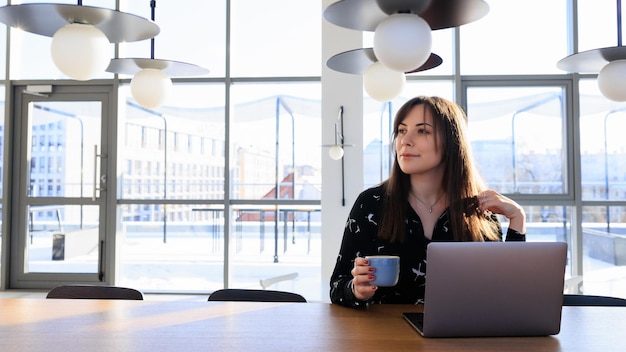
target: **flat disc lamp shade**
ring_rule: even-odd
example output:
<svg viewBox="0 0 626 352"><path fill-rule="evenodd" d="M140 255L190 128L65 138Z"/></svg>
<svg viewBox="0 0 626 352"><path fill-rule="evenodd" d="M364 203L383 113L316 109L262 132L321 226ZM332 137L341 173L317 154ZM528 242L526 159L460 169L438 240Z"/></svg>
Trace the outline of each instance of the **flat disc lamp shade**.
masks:
<svg viewBox="0 0 626 352"><path fill-rule="evenodd" d="M620 102L626 101L626 68L626 46L620 46L600 48L573 54L566 57L557 62L557 67L562 70L569 72L590 73L598 72L598 76L597 81L600 92L608 99Z"/></svg>
<svg viewBox="0 0 626 352"><path fill-rule="evenodd" d="M172 89L172 82L168 75L161 70L152 68L145 68L135 74L131 81L130 88L133 98L141 105L147 108L153 108L163 104Z"/></svg>
<svg viewBox="0 0 626 352"><path fill-rule="evenodd" d="M54 63L61 72L73 79L82 81L89 80L99 73L104 71L107 67L109 63L111 54L109 41L102 31L93 26L88 24L70 23L60 28L53 36L51 47L51 55Z"/></svg>
<svg viewBox="0 0 626 352"><path fill-rule="evenodd" d="M138 16L113 9L85 6L79 1L79 5L46 3L34 3L10 5L0 7L0 22L24 31L53 38L51 49L52 59L60 71L72 78L78 80L88 80L106 69L112 55L110 43L130 42L152 38L158 34L160 29L154 22Z"/></svg>
<svg viewBox="0 0 626 352"><path fill-rule="evenodd" d="M396 71L391 69L384 65L379 60L370 65L365 71L363 79L364 87L368 95L374 99L381 102L386 102L392 100L400 94L405 86L406 78L404 72Z"/></svg>
<svg viewBox="0 0 626 352"><path fill-rule="evenodd" d="M430 55L432 47L432 36L431 29L427 22L417 15L400 13L392 15L380 22L375 31L374 36L374 52L379 61L389 68L397 71L406 72L411 71L421 66L426 62Z"/></svg>
<svg viewBox="0 0 626 352"><path fill-rule="evenodd" d="M626 59L613 61L609 63L601 69L598 75L597 81L599 89L604 96L612 101L621 102L626 101Z"/></svg>

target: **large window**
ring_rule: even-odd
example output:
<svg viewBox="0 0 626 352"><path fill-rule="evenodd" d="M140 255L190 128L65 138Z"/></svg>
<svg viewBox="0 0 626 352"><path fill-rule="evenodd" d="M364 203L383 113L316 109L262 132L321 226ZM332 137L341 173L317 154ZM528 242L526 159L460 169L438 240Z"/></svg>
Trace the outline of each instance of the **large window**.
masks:
<svg viewBox="0 0 626 352"><path fill-rule="evenodd" d="M122 113L118 126L120 191L119 199L211 199L216 200L224 198L225 156L226 145L225 132L224 84L176 84L168 104L153 110L143 108L133 100L126 85L120 89L123 105L119 108Z"/></svg>
<svg viewBox="0 0 626 352"><path fill-rule="evenodd" d="M157 5L157 20L162 32L156 40L157 57L194 63L208 68L210 72L207 78L194 78L192 82L174 78L174 92L164 105L154 109L145 109L134 101L126 83L120 89L120 119L118 125L118 211L122 222L117 224L121 241L119 283L148 291L210 292L223 287L264 288L267 281L279 280L269 288L300 292L310 300L320 300L319 290L310 288L320 282L321 108L320 67L319 63L321 7L319 1L296 2L275 0L272 4L238 0L230 2L231 21L226 21L226 1L198 2L194 11L172 4ZM145 43L129 43L121 46L123 55L145 57L149 48ZM145 16L145 11L134 1L127 8ZM181 36L203 38L191 46ZM230 33L230 55L226 56L226 30ZM187 20L181 24L180 17L198 17L197 21ZM227 77L226 62L231 69ZM184 10L186 15L173 15ZM285 33L285 25L293 29Z"/></svg>
<svg viewBox="0 0 626 352"><path fill-rule="evenodd" d="M467 109L470 139L474 156L482 173L491 188L505 194L567 194L572 192L568 187L568 174L565 111L565 96L563 87L480 87L470 86L467 90Z"/></svg>
<svg viewBox="0 0 626 352"><path fill-rule="evenodd" d="M319 138L321 134L320 97L321 92L319 83L285 83L281 84L247 84L235 85L231 91L234 103L230 120L232 145L231 166L236 171L236 177L231 178L231 197L238 199L320 199L321 161Z"/></svg>
<svg viewBox="0 0 626 352"><path fill-rule="evenodd" d="M150 291L208 292L223 287L226 276L231 287L261 288L261 280L287 277L289 282L279 282L282 288L300 292L315 300L317 291L308 289L312 282L320 281L320 174L320 83L246 84L232 86L231 93L233 102L228 122L224 101L224 84L177 84L168 105L152 110L142 108L133 101L126 86L121 90L124 104L119 125L119 186L122 250L120 254L120 283ZM231 266L225 267L225 250L232 256ZM226 126L230 126L230 137L226 137ZM231 199L231 203L225 207L225 198ZM227 148L230 156L226 165ZM305 199L308 204L296 203Z"/></svg>
<svg viewBox="0 0 626 352"><path fill-rule="evenodd" d="M618 201L626 199L626 142L620 132L626 128L626 104L612 102L601 97L595 80L582 80L580 84L581 96L581 114L580 118L581 132L581 163L586 166L581 169L582 191L583 200L611 201ZM614 218L613 221L622 222L619 218Z"/></svg>
<svg viewBox="0 0 626 352"><path fill-rule="evenodd" d="M556 66L556 62L567 55L567 13L567 0L544 1L540 0L519 1L492 0L486 1L491 9L485 17L461 27L461 74L468 75L523 74L538 74L561 73Z"/></svg>
<svg viewBox="0 0 626 352"><path fill-rule="evenodd" d="M232 0L231 5L231 53L232 77L257 77L320 76L321 72L320 58L321 42L321 4L319 0L296 1L282 0L268 0L264 1L250 0Z"/></svg>
<svg viewBox="0 0 626 352"><path fill-rule="evenodd" d="M208 77L225 77L226 33L226 0L213 0L205 1L191 0L183 1L155 1L155 22L160 28L160 32L154 39L154 58L191 63L209 69ZM151 40L137 42L121 43L119 58L150 58L151 52ZM125 0L120 2L122 10L147 18L151 18L151 0Z"/></svg>

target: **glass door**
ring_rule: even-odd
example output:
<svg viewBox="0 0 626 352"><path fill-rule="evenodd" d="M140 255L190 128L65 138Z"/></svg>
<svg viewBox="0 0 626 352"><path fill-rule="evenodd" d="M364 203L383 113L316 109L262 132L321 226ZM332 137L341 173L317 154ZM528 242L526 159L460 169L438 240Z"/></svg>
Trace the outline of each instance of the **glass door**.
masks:
<svg viewBox="0 0 626 352"><path fill-rule="evenodd" d="M110 86L16 86L14 91L15 101L15 112L13 120L12 183L12 211L11 218L12 254L11 288L49 288L62 283L93 282L108 282L105 260L108 240L106 233L108 173L111 163L108 157L107 144L108 128L113 128L109 114Z"/></svg>

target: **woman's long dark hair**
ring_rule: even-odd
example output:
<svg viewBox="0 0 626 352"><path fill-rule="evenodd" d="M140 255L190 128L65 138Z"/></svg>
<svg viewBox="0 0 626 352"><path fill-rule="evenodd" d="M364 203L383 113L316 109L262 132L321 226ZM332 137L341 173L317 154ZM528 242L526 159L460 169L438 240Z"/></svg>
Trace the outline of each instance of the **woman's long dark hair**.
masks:
<svg viewBox="0 0 626 352"><path fill-rule="evenodd" d="M475 211L477 206L476 195L485 188L483 180L474 167L469 142L466 136L467 117L461 108L456 104L448 100L438 97L419 96L408 101L398 110L393 123L392 147L394 160L390 176L383 184L386 190L383 203L381 223L379 227L379 237L392 242L403 242L406 235L405 231L408 206L407 199L411 187L410 176L402 171L398 163L395 146L398 132L398 127L412 109L419 105L423 105L432 113L436 145L438 138L442 138L443 154L443 163L445 167L442 185L447 195L447 202L449 211L450 229L455 241L482 241L486 239L496 240L500 238L497 224Z"/></svg>

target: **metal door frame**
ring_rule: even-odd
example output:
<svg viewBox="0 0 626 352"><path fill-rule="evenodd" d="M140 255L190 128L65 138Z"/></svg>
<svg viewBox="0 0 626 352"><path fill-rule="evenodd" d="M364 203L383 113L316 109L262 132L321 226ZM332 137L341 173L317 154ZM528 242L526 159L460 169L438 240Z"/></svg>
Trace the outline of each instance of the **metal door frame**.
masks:
<svg viewBox="0 0 626 352"><path fill-rule="evenodd" d="M3 219L8 219L7 224L3 224L3 229L8 235L9 250L5 251L2 260L4 277L3 284L9 288L32 289L48 289L63 283L101 283L112 284L115 280L115 242L116 178L117 95L113 85L76 84L72 82L65 84L47 84L38 82L34 84L15 84L11 86L11 112L6 119L5 134L5 178L4 185L6 204L3 210ZM28 128L25 124L28 104L34 101L67 101L71 102L90 101L101 101L101 137L99 154L107 157L99 159L100 171L106 178L106 191L102 191L94 204L99 205L99 261L97 273L24 273L25 261L27 221L25 212L27 181L24 174L27 170L29 161L25 159L24 142L27 138ZM83 204L82 200L90 196L85 195L76 202L64 202L64 204Z"/></svg>

